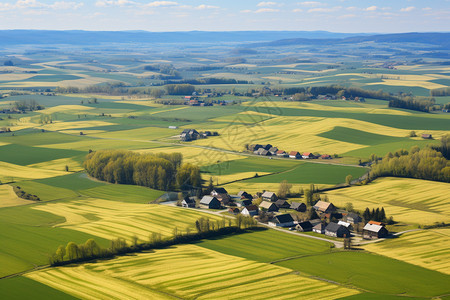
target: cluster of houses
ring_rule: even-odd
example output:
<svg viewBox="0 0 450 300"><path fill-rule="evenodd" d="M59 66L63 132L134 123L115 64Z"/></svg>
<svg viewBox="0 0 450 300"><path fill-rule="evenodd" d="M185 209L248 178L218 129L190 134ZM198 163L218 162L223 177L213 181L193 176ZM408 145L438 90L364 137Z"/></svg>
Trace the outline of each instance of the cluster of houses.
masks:
<svg viewBox="0 0 450 300"><path fill-rule="evenodd" d="M204 131L198 132L197 130L193 129L184 129L180 135L180 140L183 141L191 141L199 139L203 139L208 137L211 136L217 136L219 135L218 132Z"/></svg>
<svg viewBox="0 0 450 300"><path fill-rule="evenodd" d="M264 145L258 144L253 144L248 146L248 150L252 152L257 155L266 156L275 156L284 158L301 159L315 159L319 158L324 159L331 159L332 157L327 154L319 155L315 155L311 152L307 152L301 153L297 151L293 151L287 152L269 144Z"/></svg>
<svg viewBox="0 0 450 300"><path fill-rule="evenodd" d="M240 191L237 195L230 195L225 188L215 188L209 195L203 196L199 203L201 208L212 209L220 209L228 207L228 212L232 214L241 214L247 216L255 217L259 216L262 211L272 213L273 217L267 221L269 226L295 229L301 232L306 232L310 231L329 236L341 238L350 237L355 226L359 226L363 221L361 217L357 214L352 212L341 212L337 214L341 216L337 222L324 222L325 219L331 220L333 216L337 213L337 209L332 203L319 200L313 207L317 214L320 218L304 221L296 221L290 213L278 213L280 209L290 209L300 212L304 212L308 209L304 203L298 202L292 202L290 203L285 200L279 199L275 193L267 191L253 196L244 191ZM386 238L389 233L384 224L380 222L370 221L364 226L362 233L363 238L367 239ZM185 197L180 204L184 207L196 208L196 202L194 197ZM252 201L259 198L262 200L258 206Z"/></svg>

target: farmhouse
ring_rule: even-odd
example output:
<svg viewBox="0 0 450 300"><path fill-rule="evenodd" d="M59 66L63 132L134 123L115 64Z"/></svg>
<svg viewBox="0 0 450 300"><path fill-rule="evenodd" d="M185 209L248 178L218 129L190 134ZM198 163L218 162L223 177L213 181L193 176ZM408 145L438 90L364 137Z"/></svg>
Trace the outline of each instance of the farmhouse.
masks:
<svg viewBox="0 0 450 300"><path fill-rule="evenodd" d="M433 139L432 134L422 134L421 138L422 137L424 139Z"/></svg>
<svg viewBox="0 0 450 300"><path fill-rule="evenodd" d="M289 155L283 150L278 150L276 153L277 156L282 157L289 157Z"/></svg>
<svg viewBox="0 0 450 300"><path fill-rule="evenodd" d="M336 209L334 205L332 203L326 202L319 200L313 207L313 208L322 213L331 213L335 211L336 211Z"/></svg>
<svg viewBox="0 0 450 300"><path fill-rule="evenodd" d="M270 156L272 155L271 152L270 152L267 150L263 148L260 148L256 151L254 151L254 155L255 154L263 156Z"/></svg>
<svg viewBox="0 0 450 300"><path fill-rule="evenodd" d="M259 208L268 212L277 212L278 210L278 208L275 203L266 201L262 201L260 205L259 204Z"/></svg>
<svg viewBox="0 0 450 300"><path fill-rule="evenodd" d="M239 191L237 194L238 197L239 195L240 199L247 199L251 200L252 198L252 196L246 192L244 191Z"/></svg>
<svg viewBox="0 0 450 300"><path fill-rule="evenodd" d="M276 201L275 202L275 206L276 204L278 208L290 209L288 208L290 208L290 204L286 200L282 200L280 199Z"/></svg>
<svg viewBox="0 0 450 300"><path fill-rule="evenodd" d="M366 239L372 239L383 238L387 237L389 233L387 229L381 223L377 224L373 224L376 222L369 222L364 226L363 231L363 238Z"/></svg>
<svg viewBox="0 0 450 300"><path fill-rule="evenodd" d="M343 237L350 237L350 231L344 226L340 225L336 223L331 222L326 226L325 231L325 235L342 238Z"/></svg>
<svg viewBox="0 0 450 300"><path fill-rule="evenodd" d="M195 198L193 197L187 197L188 196L184 197L184 198L181 203L182 207L189 208L195 208L196 204Z"/></svg>
<svg viewBox="0 0 450 300"><path fill-rule="evenodd" d="M297 159L301 159L302 157L300 153L296 151L291 151L289 154L289 158Z"/></svg>
<svg viewBox="0 0 450 300"><path fill-rule="evenodd" d="M322 223L320 223L314 226L313 227L312 231L320 234L324 234L325 232L326 225Z"/></svg>
<svg viewBox="0 0 450 300"><path fill-rule="evenodd" d="M305 159L313 159L315 158L314 154L313 154L309 152L306 152L302 154L302 158Z"/></svg>
<svg viewBox="0 0 450 300"><path fill-rule="evenodd" d="M249 146L248 149L253 152L258 150L259 149L263 147L262 145L258 144L253 144Z"/></svg>
<svg viewBox="0 0 450 300"><path fill-rule="evenodd" d="M251 205L252 205L252 200L246 199L242 200L239 200L235 201L237 207L245 207Z"/></svg>
<svg viewBox="0 0 450 300"><path fill-rule="evenodd" d="M331 156L327 154L324 154L319 157L322 159L332 159L332 157Z"/></svg>
<svg viewBox="0 0 450 300"><path fill-rule="evenodd" d="M211 192L211 196L213 196L217 198L221 203L223 205L228 205L231 199L226 189L222 188L216 188Z"/></svg>
<svg viewBox="0 0 450 300"><path fill-rule="evenodd" d="M190 141L195 140L199 137L199 133L194 129L184 129L180 135L180 140L183 141Z"/></svg>
<svg viewBox="0 0 450 300"><path fill-rule="evenodd" d="M349 212L345 218L346 222L352 223L353 224L357 224L362 222L362 218L357 214L352 212L350 214Z"/></svg>
<svg viewBox="0 0 450 300"><path fill-rule="evenodd" d="M295 225L294 221L291 215L289 214L282 214L284 215L279 215L274 217L271 221L268 222L269 226L278 227L291 227Z"/></svg>
<svg viewBox="0 0 450 300"><path fill-rule="evenodd" d="M305 222L298 223L296 226L296 230L298 231L305 232L312 231L313 226L312 225L309 221L305 221Z"/></svg>
<svg viewBox="0 0 450 300"><path fill-rule="evenodd" d="M305 212L306 210L306 205L304 203L298 202L292 202L290 206L290 208L300 212Z"/></svg>
<svg viewBox="0 0 450 300"><path fill-rule="evenodd" d="M267 145L262 145L263 148L268 151L272 148L272 145L270 144L265 144Z"/></svg>
<svg viewBox="0 0 450 300"><path fill-rule="evenodd" d="M221 204L219 200L215 197L211 196L205 196L201 199L200 204L203 208L204 207L211 209L219 209L221 208Z"/></svg>
<svg viewBox="0 0 450 300"><path fill-rule="evenodd" d="M266 192L263 193L261 197L262 197L263 200L270 201L274 202L278 200L278 198L276 194L275 193L266 191Z"/></svg>
<svg viewBox="0 0 450 300"><path fill-rule="evenodd" d="M254 216L258 215L259 210L257 206L255 205L250 205L243 208L241 212L242 215L250 216Z"/></svg>
<svg viewBox="0 0 450 300"><path fill-rule="evenodd" d="M271 154L272 155L276 155L276 154L278 150L278 148L276 147L272 147L269 149L268 150Z"/></svg>

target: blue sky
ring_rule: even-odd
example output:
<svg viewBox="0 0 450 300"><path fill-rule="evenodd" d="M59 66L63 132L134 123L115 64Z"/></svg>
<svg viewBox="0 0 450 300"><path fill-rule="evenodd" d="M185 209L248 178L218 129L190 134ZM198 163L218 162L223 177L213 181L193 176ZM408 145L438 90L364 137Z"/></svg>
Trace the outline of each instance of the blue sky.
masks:
<svg viewBox="0 0 450 300"><path fill-rule="evenodd" d="M277 1L230 0L226 1L210 0L149 1L137 0L94 0L90 1L54 0L13 0L11 1L0 1L0 29L53 29L62 30L71 29L94 30L137 30L162 31L219 30L223 31L238 30L295 30L302 31L323 30L335 32L375 32L450 31L450 0L351 0Z"/></svg>

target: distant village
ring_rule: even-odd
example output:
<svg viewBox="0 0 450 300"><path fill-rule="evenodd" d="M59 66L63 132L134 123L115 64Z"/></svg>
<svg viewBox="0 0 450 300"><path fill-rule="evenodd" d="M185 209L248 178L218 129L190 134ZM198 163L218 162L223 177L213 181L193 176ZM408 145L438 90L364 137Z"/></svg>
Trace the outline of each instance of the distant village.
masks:
<svg viewBox="0 0 450 300"><path fill-rule="evenodd" d="M332 203L321 200L318 200L310 209L308 213L306 204L301 202L289 202L279 198L274 192L266 191L252 195L244 191L241 191L235 195L230 195L225 188L214 188L209 195L206 195L199 199L187 196L177 202L178 205L187 208L216 209L214 210L227 209L228 213L235 215L239 214L252 217L258 221L272 227L284 228L301 232L313 232L331 237L344 238L349 238L356 234L361 234L362 238L367 239L371 239L386 238L389 234L383 222L369 220L365 220L356 212L349 212L338 208Z"/></svg>
<svg viewBox="0 0 450 300"><path fill-rule="evenodd" d="M257 155L264 156L274 156L286 158L299 159L315 159L319 158L324 159L332 159L332 155L324 154L320 155L311 153L312 152L307 152L301 153L297 151L293 151L287 152L269 144L262 145L260 144L253 144L247 146L247 150Z"/></svg>

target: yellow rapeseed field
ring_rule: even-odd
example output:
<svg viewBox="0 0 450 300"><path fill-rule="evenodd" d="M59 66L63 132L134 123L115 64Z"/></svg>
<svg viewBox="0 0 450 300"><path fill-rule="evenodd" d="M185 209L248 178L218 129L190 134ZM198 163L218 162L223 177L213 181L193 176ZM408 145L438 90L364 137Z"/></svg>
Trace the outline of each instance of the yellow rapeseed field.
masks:
<svg viewBox="0 0 450 300"><path fill-rule="evenodd" d="M89 107L80 105L60 105L54 107L43 109L45 110L38 111L38 112L46 114L49 114L61 112L69 113L69 111L84 111L94 109L93 107Z"/></svg>
<svg viewBox="0 0 450 300"><path fill-rule="evenodd" d="M65 167L68 166L71 172L84 170L82 169L81 163L71 158L61 158L63 159L59 159L28 165L30 167L43 169L47 170L64 171L65 171Z"/></svg>
<svg viewBox="0 0 450 300"><path fill-rule="evenodd" d="M179 231L185 232L187 227L194 231L195 229L195 221L201 217L207 217L213 220L217 220L222 219L217 216L203 213L199 210L187 209L164 205L143 204L119 202L107 200L89 198L91 199L78 200L60 203L49 203L32 208L39 210L48 212L65 218L66 222L56 225L59 227L69 228L107 239L117 238L121 237L131 241L132 236L136 236L142 240L148 240L149 236L152 232L160 233L164 236L172 236L174 227L177 227Z"/></svg>
<svg viewBox="0 0 450 300"><path fill-rule="evenodd" d="M116 125L116 124L103 121L97 121L91 120L89 121L78 121L70 122L54 121L54 122L50 124L46 124L39 127L40 128L51 131L67 130L70 129L83 128L96 127L103 126Z"/></svg>
<svg viewBox="0 0 450 300"><path fill-rule="evenodd" d="M9 185L0 185L0 208L5 207L16 206L28 204L33 203L32 201L19 198L13 190L13 187Z"/></svg>
<svg viewBox="0 0 450 300"><path fill-rule="evenodd" d="M450 228L442 228L438 229L426 230L410 232L400 236L400 238L385 241L381 243L368 244L364 246L366 250L390 257L433 270L435 270L450 275L450 254L449 250L450 240Z"/></svg>
<svg viewBox="0 0 450 300"><path fill-rule="evenodd" d="M304 297L310 299L334 299L358 294L358 291L342 287L325 282L293 274L292 270L283 267L251 261L246 259L224 254L194 245L182 245L147 253L142 253L131 256L123 256L113 260L73 267L63 267L44 270L26 274L27 277L80 298L92 298L92 294L99 299L127 299L142 298L146 290L155 294L151 299L161 298L156 292L161 292L162 297L171 296L186 299L266 299L270 298L285 299L296 297ZM135 291L131 290L131 284L135 285Z"/></svg>
<svg viewBox="0 0 450 300"><path fill-rule="evenodd" d="M436 222L450 222L450 185L447 183L413 179L399 178L384 178L375 180L371 185L359 186L327 192L330 201L339 206L344 206L346 202L351 202L356 209L363 210L367 207L371 208L384 207L387 215L394 217L394 220L404 222L408 224L414 223L423 224L432 224Z"/></svg>
<svg viewBox="0 0 450 300"><path fill-rule="evenodd" d="M0 161L0 180L4 182L8 182L12 180L16 181L20 179L37 179L53 177L68 174L62 171L49 170L34 168L26 166L22 166L8 163Z"/></svg>

